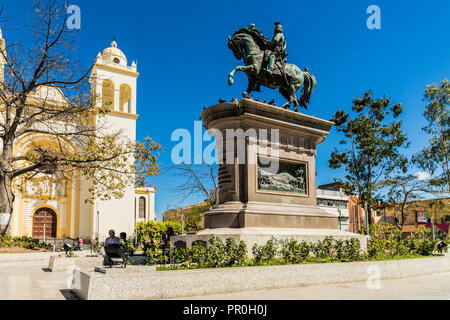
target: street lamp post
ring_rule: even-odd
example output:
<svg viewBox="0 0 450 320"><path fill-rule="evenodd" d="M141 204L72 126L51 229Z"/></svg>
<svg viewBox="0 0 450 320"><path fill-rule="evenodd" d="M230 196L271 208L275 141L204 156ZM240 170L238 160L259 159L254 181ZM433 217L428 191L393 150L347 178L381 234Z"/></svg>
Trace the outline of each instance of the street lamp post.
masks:
<svg viewBox="0 0 450 320"><path fill-rule="evenodd" d="M369 235L369 218L370 220L368 209L368 205L366 201L364 205L365 215L366 219L365 220L365 230L367 235Z"/></svg>
<svg viewBox="0 0 450 320"><path fill-rule="evenodd" d="M184 215L182 211L181 216L181 234L184 234Z"/></svg>

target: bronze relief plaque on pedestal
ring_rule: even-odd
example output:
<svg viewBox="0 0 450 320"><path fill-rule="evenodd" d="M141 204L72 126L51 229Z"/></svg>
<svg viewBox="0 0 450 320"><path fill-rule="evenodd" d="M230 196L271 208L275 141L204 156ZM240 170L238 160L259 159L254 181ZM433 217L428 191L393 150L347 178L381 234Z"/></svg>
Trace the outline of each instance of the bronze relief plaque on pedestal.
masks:
<svg viewBox="0 0 450 320"><path fill-rule="evenodd" d="M307 173L306 163L282 160L283 159L275 159L259 155L257 168L258 190L281 192L286 192L298 194L307 195L307 180L306 171ZM276 160L278 163L276 173L271 165Z"/></svg>

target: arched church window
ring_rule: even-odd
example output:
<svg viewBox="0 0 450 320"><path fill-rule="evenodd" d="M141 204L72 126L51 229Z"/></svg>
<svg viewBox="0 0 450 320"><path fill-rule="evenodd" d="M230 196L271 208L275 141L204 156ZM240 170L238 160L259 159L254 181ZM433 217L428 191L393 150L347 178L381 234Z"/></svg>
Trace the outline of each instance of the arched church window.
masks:
<svg viewBox="0 0 450 320"><path fill-rule="evenodd" d="M139 200L139 218L145 219L146 202L146 201L145 197L140 197Z"/></svg>
<svg viewBox="0 0 450 320"><path fill-rule="evenodd" d="M122 84L120 87L120 106L119 110L122 112L126 112L131 113L131 90L130 86L126 84Z"/></svg>
<svg viewBox="0 0 450 320"><path fill-rule="evenodd" d="M104 80L102 84L102 106L112 110L114 109L114 83L110 80Z"/></svg>

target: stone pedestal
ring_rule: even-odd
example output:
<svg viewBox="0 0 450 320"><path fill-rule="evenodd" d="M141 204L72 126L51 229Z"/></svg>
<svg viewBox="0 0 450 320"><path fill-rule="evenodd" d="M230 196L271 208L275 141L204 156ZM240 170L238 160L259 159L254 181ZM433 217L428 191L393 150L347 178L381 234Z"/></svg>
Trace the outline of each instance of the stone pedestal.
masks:
<svg viewBox="0 0 450 320"><path fill-rule="evenodd" d="M246 227L338 229L338 218L324 211L316 206L316 172L315 167L316 147L326 138L333 123L328 121L248 99L244 99L238 102L224 103L212 106L204 110L201 117L205 126L216 138L216 149L219 161L219 174L218 205L204 215L204 226L208 228L239 228ZM270 172L269 159L273 163L275 171Z"/></svg>
<svg viewBox="0 0 450 320"><path fill-rule="evenodd" d="M300 241L315 241L331 236L342 239L360 238L363 250L366 245L365 237L348 232L338 230L338 217L323 210L316 205L316 173L315 162L317 145L324 141L332 126L333 122L276 107L268 104L248 99L233 102L218 104L205 109L201 115L205 128L216 137L216 150L219 161L217 205L204 215L204 227L210 230L194 234L172 237L171 241L178 246L189 246L196 240L206 241L209 237L216 235L224 239L231 236L239 240L246 240L248 247L268 240L272 237L280 238L294 238Z"/></svg>

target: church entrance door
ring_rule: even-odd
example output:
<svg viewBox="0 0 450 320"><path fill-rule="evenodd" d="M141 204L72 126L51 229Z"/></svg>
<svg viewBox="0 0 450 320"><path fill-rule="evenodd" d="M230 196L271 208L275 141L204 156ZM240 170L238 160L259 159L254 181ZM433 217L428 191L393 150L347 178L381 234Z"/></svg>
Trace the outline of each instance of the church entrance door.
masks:
<svg viewBox="0 0 450 320"><path fill-rule="evenodd" d="M45 236L51 238L56 238L57 232L57 215L52 209L48 208L40 208L34 213L33 220L33 238L43 238L44 234L44 226L45 228Z"/></svg>

